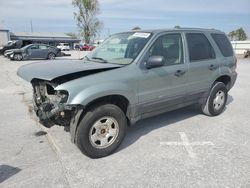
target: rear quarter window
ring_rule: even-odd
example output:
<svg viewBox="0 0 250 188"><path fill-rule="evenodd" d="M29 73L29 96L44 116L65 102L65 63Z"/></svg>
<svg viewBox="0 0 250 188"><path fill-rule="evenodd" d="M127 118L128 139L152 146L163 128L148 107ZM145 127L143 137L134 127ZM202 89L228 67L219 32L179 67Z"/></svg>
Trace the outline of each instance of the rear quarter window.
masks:
<svg viewBox="0 0 250 188"><path fill-rule="evenodd" d="M231 43L230 43L228 38L223 34L211 34L211 35L213 39L217 45L221 52L224 57L229 57L234 55L233 53L233 49Z"/></svg>

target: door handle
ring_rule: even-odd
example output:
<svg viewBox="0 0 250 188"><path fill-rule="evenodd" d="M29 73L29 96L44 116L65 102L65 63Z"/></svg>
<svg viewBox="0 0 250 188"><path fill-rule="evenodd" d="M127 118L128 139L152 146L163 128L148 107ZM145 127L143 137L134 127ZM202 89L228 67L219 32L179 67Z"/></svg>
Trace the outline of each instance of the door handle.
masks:
<svg viewBox="0 0 250 188"><path fill-rule="evenodd" d="M214 65L212 64L207 68L212 71L216 69L217 67Z"/></svg>
<svg viewBox="0 0 250 188"><path fill-rule="evenodd" d="M175 72L175 76L179 77L184 75L184 74L187 72L182 70L178 70Z"/></svg>

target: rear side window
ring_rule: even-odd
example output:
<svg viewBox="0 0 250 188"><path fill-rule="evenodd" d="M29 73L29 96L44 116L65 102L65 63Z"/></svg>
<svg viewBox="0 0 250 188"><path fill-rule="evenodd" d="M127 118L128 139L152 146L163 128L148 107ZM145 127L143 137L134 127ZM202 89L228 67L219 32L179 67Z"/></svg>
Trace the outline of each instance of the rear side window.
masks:
<svg viewBox="0 0 250 188"><path fill-rule="evenodd" d="M39 49L43 49L41 50L47 49L47 46L43 45L39 45Z"/></svg>
<svg viewBox="0 0 250 188"><path fill-rule="evenodd" d="M187 33L186 35L188 46L189 53L189 57L190 61L197 61L202 60L213 59L215 58L215 54L211 44L210 43L204 34L200 33Z"/></svg>
<svg viewBox="0 0 250 188"><path fill-rule="evenodd" d="M233 50L232 46L227 37L223 34L211 34L212 37L216 43L219 48L221 52L224 57L228 57L233 56Z"/></svg>

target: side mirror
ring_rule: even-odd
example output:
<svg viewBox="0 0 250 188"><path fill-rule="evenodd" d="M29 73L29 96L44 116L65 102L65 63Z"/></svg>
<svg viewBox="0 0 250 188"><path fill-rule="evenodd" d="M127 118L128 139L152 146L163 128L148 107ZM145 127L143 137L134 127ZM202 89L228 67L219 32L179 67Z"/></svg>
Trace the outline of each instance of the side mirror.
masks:
<svg viewBox="0 0 250 188"><path fill-rule="evenodd" d="M165 58L162 56L153 56L149 57L149 58L146 63L146 68L148 69L155 68L163 66L165 62Z"/></svg>

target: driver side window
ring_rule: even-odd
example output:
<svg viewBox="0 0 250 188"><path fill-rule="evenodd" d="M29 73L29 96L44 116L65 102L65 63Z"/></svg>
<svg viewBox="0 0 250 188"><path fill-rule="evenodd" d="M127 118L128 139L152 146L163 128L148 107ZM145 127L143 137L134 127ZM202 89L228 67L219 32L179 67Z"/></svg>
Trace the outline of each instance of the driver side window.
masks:
<svg viewBox="0 0 250 188"><path fill-rule="evenodd" d="M38 48L38 46L36 45L34 45L28 48L30 49L27 50L37 50Z"/></svg>
<svg viewBox="0 0 250 188"><path fill-rule="evenodd" d="M167 35L160 36L154 43L150 49L149 54L149 56L161 56L165 58L165 66L180 64L182 64L184 63L183 58L183 47L181 34L165 34Z"/></svg>

